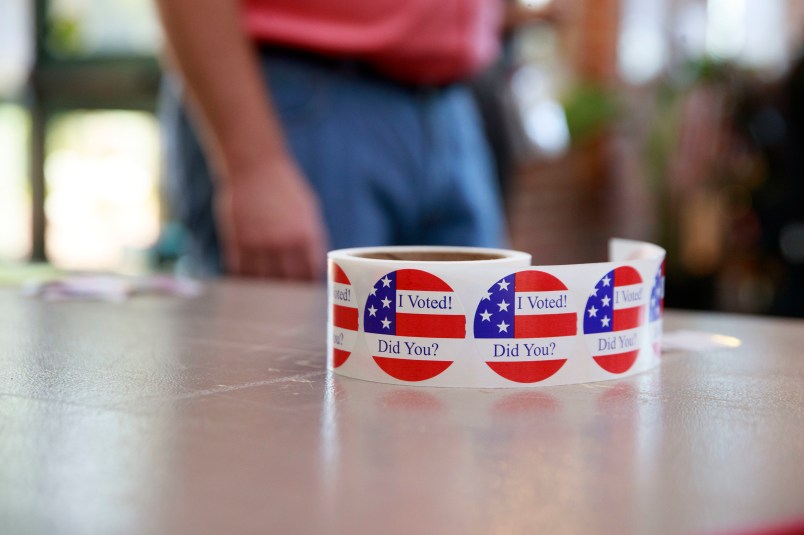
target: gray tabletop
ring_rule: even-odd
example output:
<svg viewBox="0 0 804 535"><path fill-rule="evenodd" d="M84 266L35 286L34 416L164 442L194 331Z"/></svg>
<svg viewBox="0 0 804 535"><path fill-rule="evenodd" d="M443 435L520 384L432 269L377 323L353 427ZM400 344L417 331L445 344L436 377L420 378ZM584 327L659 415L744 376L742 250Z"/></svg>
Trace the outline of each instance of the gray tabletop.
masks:
<svg viewBox="0 0 804 535"><path fill-rule="evenodd" d="M697 329L741 338L740 348L664 355L661 367L631 378L593 384L510 390L435 389L377 384L329 375L325 368L325 289L318 286L223 282L210 285L203 296L193 299L138 297L122 304L77 302L45 303L0 289L0 532L80 534L209 533L704 533L764 527L804 519L804 321L668 311L664 330Z"/></svg>

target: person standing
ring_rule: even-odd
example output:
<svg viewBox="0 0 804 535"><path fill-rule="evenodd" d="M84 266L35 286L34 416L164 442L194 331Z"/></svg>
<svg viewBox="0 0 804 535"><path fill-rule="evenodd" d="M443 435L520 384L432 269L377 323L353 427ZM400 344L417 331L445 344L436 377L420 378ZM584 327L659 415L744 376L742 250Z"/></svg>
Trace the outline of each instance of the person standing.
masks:
<svg viewBox="0 0 804 535"><path fill-rule="evenodd" d="M321 276L326 247L405 244L500 246L505 244L505 225L489 152L466 80L497 55L502 9L500 0L244 0L158 0L168 46L168 62L179 76L168 76L161 102L170 199L178 217L191 231L191 252L200 273L307 279Z"/></svg>

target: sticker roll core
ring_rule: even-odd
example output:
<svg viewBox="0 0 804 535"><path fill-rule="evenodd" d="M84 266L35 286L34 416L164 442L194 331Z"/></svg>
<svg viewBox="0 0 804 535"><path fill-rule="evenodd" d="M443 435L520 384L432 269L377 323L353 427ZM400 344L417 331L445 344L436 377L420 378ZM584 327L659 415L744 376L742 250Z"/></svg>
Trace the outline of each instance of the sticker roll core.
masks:
<svg viewBox="0 0 804 535"><path fill-rule="evenodd" d="M658 365L664 297L664 248L645 242L615 239L609 243L609 262L533 267L529 253L502 249L410 246L342 249L328 253L328 295L327 352L328 368L337 374L370 381L419 386L479 388L518 388L581 383L623 378Z"/></svg>

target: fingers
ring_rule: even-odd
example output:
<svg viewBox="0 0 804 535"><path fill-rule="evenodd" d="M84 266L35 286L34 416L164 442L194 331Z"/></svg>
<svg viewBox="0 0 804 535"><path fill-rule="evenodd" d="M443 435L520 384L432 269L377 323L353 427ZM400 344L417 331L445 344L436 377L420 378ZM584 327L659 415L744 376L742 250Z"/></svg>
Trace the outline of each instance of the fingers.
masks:
<svg viewBox="0 0 804 535"><path fill-rule="evenodd" d="M280 276L283 278L305 280L311 280L313 276L313 272L312 267L304 255L303 249L299 248L294 248L284 252L279 258L282 270Z"/></svg>
<svg viewBox="0 0 804 535"><path fill-rule="evenodd" d="M262 278L272 278L274 279L283 278L283 270L281 256L282 253L279 251L273 252L269 250L261 250L254 253L259 256L262 268L259 275Z"/></svg>
<svg viewBox="0 0 804 535"><path fill-rule="evenodd" d="M264 261L263 256L259 251L252 250L245 248L239 247L235 244L229 244L224 251L224 263L226 267L226 273L230 275L258 278L269 276L272 270L269 263Z"/></svg>
<svg viewBox="0 0 804 535"><path fill-rule="evenodd" d="M238 276L303 280L322 279L325 271L325 229L316 197L294 165L266 165L234 180L223 182L216 199L217 220L228 273Z"/></svg>
<svg viewBox="0 0 804 535"><path fill-rule="evenodd" d="M321 235L316 235L316 237L308 242L302 252L305 264L309 267L310 280L323 280L326 273L326 247L325 238Z"/></svg>
<svg viewBox="0 0 804 535"><path fill-rule="evenodd" d="M325 237L326 233L315 198L305 190L287 193L287 202L277 203L277 196L272 192L267 196L262 196L264 183L258 182L260 188L242 190L242 186L221 195L218 206L218 222L227 271L230 275L264 278L303 280L321 280L325 272Z"/></svg>
<svg viewBox="0 0 804 535"><path fill-rule="evenodd" d="M246 250L240 253L241 262L240 260L241 269L240 274L247 277L263 277L266 270L263 260L260 255L254 251Z"/></svg>
<svg viewBox="0 0 804 535"><path fill-rule="evenodd" d="M315 280L323 274L323 253L309 247L295 246L270 251L233 249L227 252L227 269L230 274L248 277L294 280Z"/></svg>

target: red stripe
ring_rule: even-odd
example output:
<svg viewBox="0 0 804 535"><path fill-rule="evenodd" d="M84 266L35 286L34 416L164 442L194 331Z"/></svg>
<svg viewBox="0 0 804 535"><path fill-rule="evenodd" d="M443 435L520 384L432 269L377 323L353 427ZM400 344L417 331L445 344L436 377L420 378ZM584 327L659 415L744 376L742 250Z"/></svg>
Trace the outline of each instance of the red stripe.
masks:
<svg viewBox="0 0 804 535"><path fill-rule="evenodd" d="M446 315L401 313L397 312L396 317L396 336L428 337L433 338L465 338L465 316L461 315Z"/></svg>
<svg viewBox="0 0 804 535"><path fill-rule="evenodd" d="M524 315L516 316L514 322L514 338L539 338L569 336L575 335L577 331L577 317L576 313L564 313L562 314L530 315Z"/></svg>
<svg viewBox="0 0 804 535"><path fill-rule="evenodd" d="M412 410L417 411L437 411L442 409L444 404L439 398L430 393L415 389L393 389L379 399L383 408L403 410L407 412Z"/></svg>
<svg viewBox="0 0 804 535"><path fill-rule="evenodd" d="M488 366L494 371L501 376L512 381L520 383L532 383L544 380L555 374L563 365L567 359L559 359L557 360L535 361L513 362L487 362Z"/></svg>
<svg viewBox="0 0 804 535"><path fill-rule="evenodd" d="M384 371L389 375L399 380L415 382L432 378L438 375L448 368L452 363L452 361L437 361L413 360L374 356L374 360L380 367Z"/></svg>
<svg viewBox="0 0 804 535"><path fill-rule="evenodd" d="M556 399L549 394L531 390L527 390L512 394L507 395L494 405L493 410L495 415L506 416L511 416L519 414L532 416L534 412L545 411L552 411L557 410L560 406Z"/></svg>
<svg viewBox="0 0 804 535"><path fill-rule="evenodd" d="M616 354L599 356L594 357L595 361L605 370L611 373L618 374L628 371L636 361L639 351L636 350L628 352Z"/></svg>
<svg viewBox="0 0 804 535"><path fill-rule="evenodd" d="M782 523L766 524L762 525L758 524L753 526L733 530L716 532L716 535L800 535L804 534L804 518L796 518Z"/></svg>
<svg viewBox="0 0 804 535"><path fill-rule="evenodd" d="M332 279L334 283L350 284L349 280L345 273L339 265L335 263L332 263L333 270L332 275Z"/></svg>
<svg viewBox="0 0 804 535"><path fill-rule="evenodd" d="M333 326L354 331L358 330L358 311L356 308L339 305L333 305Z"/></svg>
<svg viewBox="0 0 804 535"><path fill-rule="evenodd" d="M333 352L332 357L333 368L338 368L347 360L351 353L347 351L335 348L333 348Z"/></svg>
<svg viewBox="0 0 804 535"><path fill-rule="evenodd" d="M635 328L639 326L643 323L644 315L644 306L639 306L630 308L616 309L613 312L613 323L612 327L614 331L620 331Z"/></svg>
<svg viewBox="0 0 804 535"><path fill-rule="evenodd" d="M439 278L431 274L424 271L413 269L401 269L396 272L396 286L397 290L439 291L452 292L452 288Z"/></svg>
<svg viewBox="0 0 804 535"><path fill-rule="evenodd" d="M629 266L624 266L614 269L614 286L623 286L643 283L641 277L635 269Z"/></svg>
<svg viewBox="0 0 804 535"><path fill-rule="evenodd" d="M523 271L515 274L515 292L528 292L549 291L566 290L567 288L559 279L552 275L541 271Z"/></svg>

